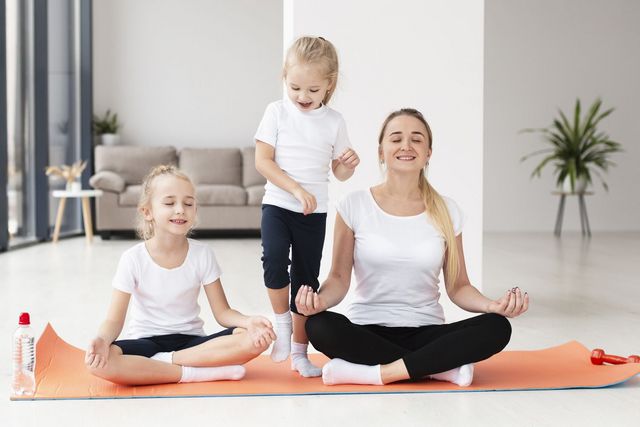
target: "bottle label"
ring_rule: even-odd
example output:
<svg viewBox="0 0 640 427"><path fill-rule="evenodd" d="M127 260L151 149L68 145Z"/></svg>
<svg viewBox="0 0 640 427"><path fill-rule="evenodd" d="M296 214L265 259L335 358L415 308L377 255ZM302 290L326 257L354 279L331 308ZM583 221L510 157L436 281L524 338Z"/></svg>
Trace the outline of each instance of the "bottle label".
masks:
<svg viewBox="0 0 640 427"><path fill-rule="evenodd" d="M25 370L32 372L34 371L35 358L34 355L34 337L27 336L23 336L21 340L22 342L22 365Z"/></svg>

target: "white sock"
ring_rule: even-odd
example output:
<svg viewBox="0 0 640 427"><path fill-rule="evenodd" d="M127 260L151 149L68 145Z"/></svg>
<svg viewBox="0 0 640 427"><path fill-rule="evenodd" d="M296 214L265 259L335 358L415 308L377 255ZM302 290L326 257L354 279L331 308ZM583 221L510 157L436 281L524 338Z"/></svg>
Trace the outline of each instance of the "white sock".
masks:
<svg viewBox="0 0 640 427"><path fill-rule="evenodd" d="M159 352L152 356L151 359L171 364L173 363L173 353L175 352Z"/></svg>
<svg viewBox="0 0 640 427"><path fill-rule="evenodd" d="M467 364L456 368L440 373L430 375L429 378L441 381L446 381L451 382L458 385L462 387L467 387L473 382L474 364Z"/></svg>
<svg viewBox="0 0 640 427"><path fill-rule="evenodd" d="M322 369L312 364L308 358L307 351L308 344L304 344L293 342L291 344L291 369L299 372L302 377L317 377L322 375Z"/></svg>
<svg viewBox="0 0 640 427"><path fill-rule="evenodd" d="M194 367L182 366L182 375L179 383L212 381L225 380L239 380L244 377L246 371L244 367L240 365L228 365L230 366L210 367Z"/></svg>
<svg viewBox="0 0 640 427"><path fill-rule="evenodd" d="M275 313L275 333L277 338L273 343L271 354L271 359L275 362L281 362L287 359L290 353L291 349L292 320L290 311L280 314Z"/></svg>
<svg viewBox="0 0 640 427"><path fill-rule="evenodd" d="M324 385L350 384L383 385L380 369L380 365L371 366L351 363L338 358L334 358L322 367L322 377Z"/></svg>

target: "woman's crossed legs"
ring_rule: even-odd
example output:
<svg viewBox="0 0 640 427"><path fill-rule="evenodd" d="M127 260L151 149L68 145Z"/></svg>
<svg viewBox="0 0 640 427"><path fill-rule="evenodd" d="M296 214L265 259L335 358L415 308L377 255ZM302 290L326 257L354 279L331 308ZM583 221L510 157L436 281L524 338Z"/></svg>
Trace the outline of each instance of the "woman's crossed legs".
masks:
<svg viewBox="0 0 640 427"><path fill-rule="evenodd" d="M383 384L409 379L415 380L430 377L469 385L471 378L457 378L458 374L466 377L473 374L466 367L464 372L454 371L459 368L488 358L502 350L509 342L511 330L508 320L502 316L494 314L485 314L454 323L416 327L388 327L377 325L357 325L341 314L330 312L323 312L309 318L306 327L309 338L315 348L331 358L342 360L329 363L323 373L324 382L335 384L349 382ZM352 364L367 366L360 369ZM341 361L351 362L346 364Z"/></svg>

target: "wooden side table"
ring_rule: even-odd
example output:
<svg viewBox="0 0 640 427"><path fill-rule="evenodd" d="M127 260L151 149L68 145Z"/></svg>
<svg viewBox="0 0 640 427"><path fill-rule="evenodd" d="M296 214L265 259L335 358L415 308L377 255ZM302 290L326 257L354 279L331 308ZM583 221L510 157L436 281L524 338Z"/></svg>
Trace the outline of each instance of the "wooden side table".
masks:
<svg viewBox="0 0 640 427"><path fill-rule="evenodd" d="M82 190L76 191L56 190L51 193L54 198L59 198L60 200L57 212L52 242L57 242L59 238L59 234L67 198L81 198L82 202L82 211L85 233L88 243L91 243L93 238L92 221L91 212L89 202L89 197L99 197L103 194L103 190Z"/></svg>
<svg viewBox="0 0 640 427"><path fill-rule="evenodd" d="M583 192L575 193L569 192L557 191L551 194L560 196L560 200L554 232L555 236L560 236L561 234L562 225L566 196L577 196L578 198L581 226L582 235L591 236L590 226L587 214L586 205L584 198L585 195L593 195L593 192Z"/></svg>

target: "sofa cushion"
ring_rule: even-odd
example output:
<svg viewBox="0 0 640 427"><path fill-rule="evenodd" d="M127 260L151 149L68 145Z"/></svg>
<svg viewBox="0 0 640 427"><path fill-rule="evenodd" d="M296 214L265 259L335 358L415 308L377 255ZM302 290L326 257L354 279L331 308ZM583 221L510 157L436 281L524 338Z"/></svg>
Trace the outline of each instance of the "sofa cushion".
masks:
<svg viewBox="0 0 640 427"><path fill-rule="evenodd" d="M242 186L242 160L240 150L236 148L220 148L204 149L186 148L181 150L179 163L180 169L188 175L196 186L200 184L229 185Z"/></svg>
<svg viewBox="0 0 640 427"><path fill-rule="evenodd" d="M247 194L243 187L231 185L207 185L201 184L196 187L198 205L246 205L247 201Z"/></svg>
<svg viewBox="0 0 640 427"><path fill-rule="evenodd" d="M119 194L118 201L119 205L124 206L137 206L142 190L142 185L130 185L126 186L123 192Z"/></svg>
<svg viewBox="0 0 640 427"><path fill-rule="evenodd" d="M262 201L265 191L264 185L255 185L246 188L246 190L248 197L247 201L247 205L261 205Z"/></svg>
<svg viewBox="0 0 640 427"><path fill-rule="evenodd" d="M174 147L130 146L125 145L113 146L98 145L95 151L95 168L96 172L107 170L114 172L119 175L125 180L126 184L140 184L153 167L164 164L177 164L177 155Z"/></svg>
<svg viewBox="0 0 640 427"><path fill-rule="evenodd" d="M124 178L114 172L104 170L106 171L101 171L94 175L90 178L89 183L93 188L119 193L123 191L126 184Z"/></svg>
<svg viewBox="0 0 640 427"><path fill-rule="evenodd" d="M246 147L242 149L243 169L243 186L246 188L256 185L262 185L266 184L266 179L256 170L255 165L255 146L251 147Z"/></svg>

